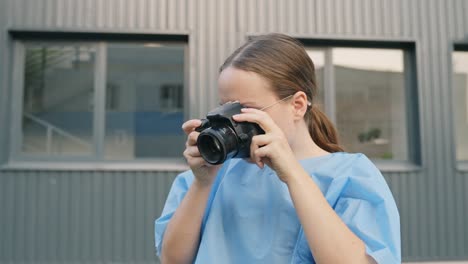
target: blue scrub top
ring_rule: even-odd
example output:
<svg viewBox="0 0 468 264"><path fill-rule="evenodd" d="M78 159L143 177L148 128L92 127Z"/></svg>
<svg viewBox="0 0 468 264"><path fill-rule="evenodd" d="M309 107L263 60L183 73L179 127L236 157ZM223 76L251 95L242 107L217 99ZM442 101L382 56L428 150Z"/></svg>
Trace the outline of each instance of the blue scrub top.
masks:
<svg viewBox="0 0 468 264"><path fill-rule="evenodd" d="M211 190L201 229L201 239L197 255L194 263L315 263L304 233L295 210L286 184L280 181L272 169L266 166L262 169L241 159L230 159L219 171ZM301 164L321 190L330 205L347 226L366 244L366 251L379 263L401 263L400 230L399 214L393 196L381 173L365 155L338 152L322 156L300 160ZM193 173L188 171L179 175L173 183L161 216L155 222L155 239L157 255L160 255L163 237L167 225L176 209L184 197L194 179Z"/></svg>

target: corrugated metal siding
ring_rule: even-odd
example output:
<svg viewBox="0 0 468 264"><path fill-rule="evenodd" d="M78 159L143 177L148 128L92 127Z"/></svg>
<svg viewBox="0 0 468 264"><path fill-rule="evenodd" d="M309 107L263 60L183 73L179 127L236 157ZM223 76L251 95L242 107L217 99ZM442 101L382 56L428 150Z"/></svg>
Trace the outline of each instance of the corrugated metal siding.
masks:
<svg viewBox="0 0 468 264"><path fill-rule="evenodd" d="M384 173L397 200L401 214L404 260L468 259L468 228L465 223L468 218L468 174L457 173L455 167L452 107L450 54L452 42L466 38L468 31L468 0L439 0L317 0L313 1L259 0L210 0L202 1L180 0L6 0L10 7L7 15L9 28L21 29L125 32L140 31L148 32L189 33L190 74L189 78L190 116L200 117L217 103L216 86L217 68L226 56L245 40L247 35L276 31L304 37L328 36L332 37L380 39L414 39L417 43L417 57L423 166L421 171L406 173ZM151 214L157 214L164 199L172 174L85 172L20 172L1 172L2 199L1 250L0 262L37 258L42 261L55 260L74 260L134 262L149 260L153 250ZM4 95L7 87L0 87ZM143 193L136 193L140 188L144 189Z"/></svg>
<svg viewBox="0 0 468 264"><path fill-rule="evenodd" d="M0 174L0 210L2 214L0 221L0 263L102 263L103 261L117 263L154 263L155 259L153 221L160 215L167 195L175 175L173 172L93 172L15 171Z"/></svg>
<svg viewBox="0 0 468 264"><path fill-rule="evenodd" d="M7 54L7 33L6 31L8 23L7 22L7 1L0 1L0 65L3 65L0 68L0 127L4 127L3 122L7 122L7 112L8 92L6 88L8 83L8 73L6 65L8 65ZM4 129L0 129L0 147L4 147L7 141ZM6 154L4 151L0 151L0 163L3 163L6 159Z"/></svg>

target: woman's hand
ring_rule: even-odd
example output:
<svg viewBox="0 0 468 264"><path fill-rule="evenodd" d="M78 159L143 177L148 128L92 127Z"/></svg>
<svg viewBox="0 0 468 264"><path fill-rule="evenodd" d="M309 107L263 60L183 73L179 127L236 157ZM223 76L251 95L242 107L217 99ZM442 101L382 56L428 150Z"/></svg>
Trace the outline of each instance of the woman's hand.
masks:
<svg viewBox="0 0 468 264"><path fill-rule="evenodd" d="M211 185L221 165L213 165L206 162L202 157L198 149L197 144L197 140L200 133L194 130L201 125L201 120L193 119L186 122L182 125L182 128L187 135L186 148L183 154L195 177L198 183L200 183L203 185Z"/></svg>
<svg viewBox="0 0 468 264"><path fill-rule="evenodd" d="M233 116L234 120L238 122L246 122L257 123L265 132L265 134L253 136L251 145L250 154L252 161L256 163L262 169L265 163L276 171L277 175L283 182L287 182L293 168L293 166L299 166L298 162L282 130L280 129L266 112L257 109L249 108L245 108L240 111L243 113Z"/></svg>

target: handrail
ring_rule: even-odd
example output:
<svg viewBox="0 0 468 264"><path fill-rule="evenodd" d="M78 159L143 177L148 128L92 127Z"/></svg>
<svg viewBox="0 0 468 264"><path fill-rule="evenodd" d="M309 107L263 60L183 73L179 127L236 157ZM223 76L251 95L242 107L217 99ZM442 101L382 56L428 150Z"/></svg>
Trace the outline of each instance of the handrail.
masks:
<svg viewBox="0 0 468 264"><path fill-rule="evenodd" d="M28 113L24 113L24 116L29 119L47 128L47 153L50 153L51 148L52 134L53 131L71 140L84 146L89 147L91 146L91 144L84 140L72 134L67 132L60 128L53 125L48 122L38 118Z"/></svg>

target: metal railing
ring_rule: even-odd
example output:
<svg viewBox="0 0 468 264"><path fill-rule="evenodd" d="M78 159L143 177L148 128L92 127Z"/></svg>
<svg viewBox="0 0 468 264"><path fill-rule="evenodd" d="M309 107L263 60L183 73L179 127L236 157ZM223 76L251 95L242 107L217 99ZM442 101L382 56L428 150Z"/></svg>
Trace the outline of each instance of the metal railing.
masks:
<svg viewBox="0 0 468 264"><path fill-rule="evenodd" d="M91 144L84 140L58 127L57 127L50 123L44 120L38 118L28 113L24 113L24 117L46 128L46 153L48 154L52 153L53 134L54 132L70 140L71 141L88 148L91 148Z"/></svg>

